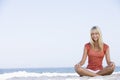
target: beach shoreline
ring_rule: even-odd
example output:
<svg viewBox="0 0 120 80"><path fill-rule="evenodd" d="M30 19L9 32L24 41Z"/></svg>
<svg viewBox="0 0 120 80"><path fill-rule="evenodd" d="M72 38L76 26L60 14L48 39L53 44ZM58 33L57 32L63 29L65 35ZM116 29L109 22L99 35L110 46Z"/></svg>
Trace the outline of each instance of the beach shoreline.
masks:
<svg viewBox="0 0 120 80"><path fill-rule="evenodd" d="M32 73L23 71L19 71L19 72L8 73L2 74L0 76L0 80L119 80L120 78L120 72L114 72L113 74L105 76L101 76L91 77L86 76L80 77L79 78L78 74L74 73Z"/></svg>

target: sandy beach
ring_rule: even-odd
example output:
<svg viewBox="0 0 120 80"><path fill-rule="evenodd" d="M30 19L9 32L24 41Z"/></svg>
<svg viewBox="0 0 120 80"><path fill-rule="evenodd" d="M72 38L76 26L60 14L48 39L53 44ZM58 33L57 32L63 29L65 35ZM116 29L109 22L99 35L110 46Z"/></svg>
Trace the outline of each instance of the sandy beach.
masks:
<svg viewBox="0 0 120 80"><path fill-rule="evenodd" d="M0 76L0 80L120 80L120 72L115 72L111 75L106 76L102 76L90 77L86 76L80 77L75 73L35 73L21 72L15 72L13 73L9 73L1 74Z"/></svg>

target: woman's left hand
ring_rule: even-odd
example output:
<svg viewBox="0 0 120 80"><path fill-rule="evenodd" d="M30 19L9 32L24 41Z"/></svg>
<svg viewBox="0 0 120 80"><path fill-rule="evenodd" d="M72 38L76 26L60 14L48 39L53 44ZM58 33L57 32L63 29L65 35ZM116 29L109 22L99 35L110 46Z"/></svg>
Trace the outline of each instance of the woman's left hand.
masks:
<svg viewBox="0 0 120 80"><path fill-rule="evenodd" d="M114 62L110 62L109 66L112 66L110 67L115 68L115 63Z"/></svg>

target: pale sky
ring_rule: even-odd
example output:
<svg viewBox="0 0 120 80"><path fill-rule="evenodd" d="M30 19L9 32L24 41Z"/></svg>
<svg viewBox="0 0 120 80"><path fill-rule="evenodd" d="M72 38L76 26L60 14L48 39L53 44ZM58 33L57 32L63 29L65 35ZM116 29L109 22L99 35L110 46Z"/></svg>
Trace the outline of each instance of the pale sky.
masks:
<svg viewBox="0 0 120 80"><path fill-rule="evenodd" d="M120 36L119 38L120 32L120 1L118 0L0 0L0 68L26 68L47 67L72 67L81 60L81 59L83 52L83 48L85 43L89 42L90 38L89 34L91 27L95 25L99 26L102 32L103 37L103 41L109 45L110 49L111 60L115 62L117 66L120 66L120 47L119 49L120 43ZM104 65L106 65L105 60L103 61ZM87 60L86 62L85 66L87 64Z"/></svg>

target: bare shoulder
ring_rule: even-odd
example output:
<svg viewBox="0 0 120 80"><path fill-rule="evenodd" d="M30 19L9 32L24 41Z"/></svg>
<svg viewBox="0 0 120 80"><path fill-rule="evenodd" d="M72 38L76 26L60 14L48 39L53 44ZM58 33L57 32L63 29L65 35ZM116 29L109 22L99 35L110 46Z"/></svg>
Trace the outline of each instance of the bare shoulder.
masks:
<svg viewBox="0 0 120 80"><path fill-rule="evenodd" d="M104 43L103 46L103 50L105 54L109 49L109 48L108 44Z"/></svg>
<svg viewBox="0 0 120 80"><path fill-rule="evenodd" d="M90 43L86 43L85 46L86 47L90 47L91 44Z"/></svg>
<svg viewBox="0 0 120 80"><path fill-rule="evenodd" d="M105 43L103 45L105 49L109 48L109 45Z"/></svg>

